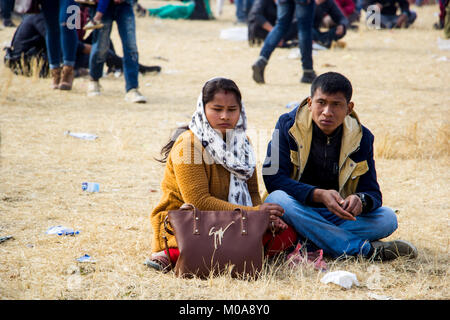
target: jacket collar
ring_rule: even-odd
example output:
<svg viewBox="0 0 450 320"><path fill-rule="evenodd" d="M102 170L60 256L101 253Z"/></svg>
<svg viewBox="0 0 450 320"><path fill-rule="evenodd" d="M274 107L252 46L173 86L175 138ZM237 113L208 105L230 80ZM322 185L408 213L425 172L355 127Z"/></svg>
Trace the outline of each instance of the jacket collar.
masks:
<svg viewBox="0 0 450 320"><path fill-rule="evenodd" d="M295 120L292 126L289 130L290 135L293 137L297 144L300 158L299 160L300 168L300 174L303 172L310 150L312 138L312 115L307 106L307 98L305 98L296 109L293 110L290 114ZM360 121L354 109L351 114L345 117L343 127L342 139L339 164L339 168L341 169L349 155L358 149L362 136L362 129Z"/></svg>

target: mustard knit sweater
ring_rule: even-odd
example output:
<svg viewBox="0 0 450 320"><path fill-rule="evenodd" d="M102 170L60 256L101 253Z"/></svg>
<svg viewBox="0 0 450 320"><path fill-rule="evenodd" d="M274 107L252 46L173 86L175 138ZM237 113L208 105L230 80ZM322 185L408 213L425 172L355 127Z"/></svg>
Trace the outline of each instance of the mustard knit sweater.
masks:
<svg viewBox="0 0 450 320"><path fill-rule="evenodd" d="M200 210L232 210L239 208L250 210L258 210L261 203L261 199L258 188L256 168L253 175L247 182L249 191L254 207L239 206L228 202L230 174L222 165L215 163L192 132L188 130L177 138L168 157L161 186L162 197L151 213L150 218L153 230L152 252L158 252L165 248L163 237L164 232L164 220L169 210L178 210L183 203L190 203ZM177 247L175 236L167 235L169 247Z"/></svg>

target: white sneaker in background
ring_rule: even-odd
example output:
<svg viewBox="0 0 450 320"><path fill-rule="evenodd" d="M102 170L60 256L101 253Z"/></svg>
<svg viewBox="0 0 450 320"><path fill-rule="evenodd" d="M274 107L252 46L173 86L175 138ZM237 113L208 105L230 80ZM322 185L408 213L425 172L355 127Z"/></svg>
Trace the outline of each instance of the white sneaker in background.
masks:
<svg viewBox="0 0 450 320"><path fill-rule="evenodd" d="M126 93L125 98L126 101L134 103L145 103L147 102L147 98L140 93L137 89L131 89Z"/></svg>
<svg viewBox="0 0 450 320"><path fill-rule="evenodd" d="M90 80L88 85L87 94L89 97L98 96L100 95L100 86L99 81Z"/></svg>

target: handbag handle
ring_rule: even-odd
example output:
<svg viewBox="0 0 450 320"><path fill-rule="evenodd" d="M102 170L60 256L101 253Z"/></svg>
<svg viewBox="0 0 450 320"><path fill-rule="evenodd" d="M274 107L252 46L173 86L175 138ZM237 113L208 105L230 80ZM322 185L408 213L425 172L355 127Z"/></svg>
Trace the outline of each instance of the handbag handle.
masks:
<svg viewBox="0 0 450 320"><path fill-rule="evenodd" d="M200 221L200 217L199 210L193 205L189 203L184 203L180 208L180 210L184 210L188 211L192 210L193 212L194 217L193 222L193 234L196 235L200 235L200 230L198 226L198 222ZM247 211L239 208L237 208L232 211L239 212L241 215L241 234L243 235L247 235L248 233L248 227L247 229L248 223L248 218Z"/></svg>

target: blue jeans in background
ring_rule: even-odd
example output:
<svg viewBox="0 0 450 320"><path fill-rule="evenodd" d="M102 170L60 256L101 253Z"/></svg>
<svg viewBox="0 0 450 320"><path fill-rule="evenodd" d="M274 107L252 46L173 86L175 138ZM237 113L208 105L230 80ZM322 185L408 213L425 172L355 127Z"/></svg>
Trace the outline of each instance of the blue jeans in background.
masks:
<svg viewBox="0 0 450 320"><path fill-rule="evenodd" d="M138 51L136 41L136 31L135 18L132 6L129 3L125 2L118 5L110 5L102 18L103 28L94 30L93 40L89 64L90 74L93 80L97 81L103 76L103 67L107 57L108 51L110 47L110 37L113 21L116 21L123 48L123 66L125 81L125 87L127 92L132 89L138 89L138 73L139 69L138 58Z"/></svg>
<svg viewBox="0 0 450 320"><path fill-rule="evenodd" d="M352 256L359 255L368 256L371 246L369 242L384 238L393 233L397 228L397 219L393 210L387 207L381 207L372 211L357 216L355 221L341 219L326 208L315 208L304 205L283 191L273 191L266 199L265 202L276 203L283 207L285 212L282 218L286 223L292 226L301 237L311 242L326 253L335 258L345 255Z"/></svg>
<svg viewBox="0 0 450 320"><path fill-rule="evenodd" d="M45 21L46 27L46 43L50 67L52 69L60 67L62 62L65 65L73 67L75 65L78 42L77 28L69 29L66 24L68 20L75 12L70 10L68 14L66 9L70 6L79 6L72 0L43 0L41 6Z"/></svg>
<svg viewBox="0 0 450 320"><path fill-rule="evenodd" d="M393 29L396 24L399 17L398 15L389 15L381 14L380 20L381 28ZM409 25L413 24L417 17L417 15L414 11L410 11L407 18L406 27L409 27Z"/></svg>
<svg viewBox="0 0 450 320"><path fill-rule="evenodd" d="M246 22L250 11L253 4L254 0L235 0L236 12L237 21L240 22Z"/></svg>
<svg viewBox="0 0 450 320"><path fill-rule="evenodd" d="M277 20L275 26L265 39L264 44L261 50L260 55L268 61L272 53L280 41L287 32L294 17L297 19L297 27L299 43L299 47L301 52L302 70L313 70L312 49L312 30L315 5L315 0L279 0L277 7Z"/></svg>
<svg viewBox="0 0 450 320"><path fill-rule="evenodd" d="M346 33L346 29L344 27L344 31L341 35L337 35L336 32L337 27L331 27L333 28L329 28L329 30L321 32L319 29L313 28L312 30L313 40L326 47L329 48L331 47L332 41L336 41L344 37Z"/></svg>
<svg viewBox="0 0 450 320"><path fill-rule="evenodd" d="M0 0L0 7L2 16L4 20L10 20L12 11L14 10L15 0Z"/></svg>

